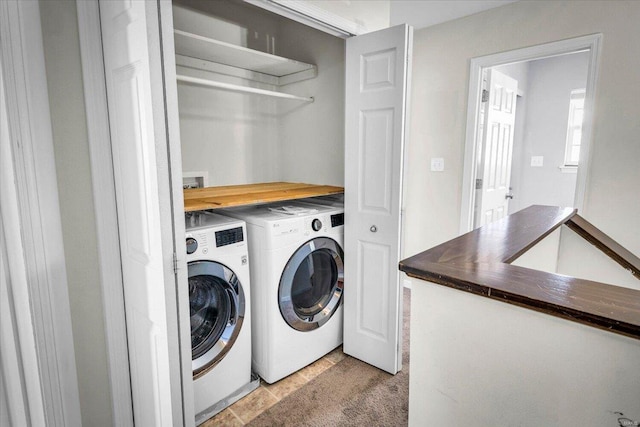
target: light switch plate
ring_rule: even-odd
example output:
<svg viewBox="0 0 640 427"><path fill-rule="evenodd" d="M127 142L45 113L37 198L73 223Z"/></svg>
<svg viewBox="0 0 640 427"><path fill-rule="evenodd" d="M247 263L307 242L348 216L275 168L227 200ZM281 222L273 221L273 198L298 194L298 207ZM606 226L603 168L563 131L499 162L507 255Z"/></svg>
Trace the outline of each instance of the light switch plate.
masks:
<svg viewBox="0 0 640 427"><path fill-rule="evenodd" d="M431 158L431 171L440 172L444 171L444 158Z"/></svg>
<svg viewBox="0 0 640 427"><path fill-rule="evenodd" d="M542 156L532 156L531 159L531 167L543 167L544 157Z"/></svg>

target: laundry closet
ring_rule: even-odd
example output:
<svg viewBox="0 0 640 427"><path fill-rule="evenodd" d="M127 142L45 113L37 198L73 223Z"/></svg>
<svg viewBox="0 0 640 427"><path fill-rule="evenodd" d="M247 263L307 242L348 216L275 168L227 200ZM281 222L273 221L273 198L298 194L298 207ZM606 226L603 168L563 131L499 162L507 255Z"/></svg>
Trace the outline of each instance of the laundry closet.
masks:
<svg viewBox="0 0 640 427"><path fill-rule="evenodd" d="M346 270L344 351L391 372L399 370L401 357L396 346L400 328L397 258L400 245L400 218L405 119L410 66L411 30L405 25L346 39L335 36L244 2L175 0L172 9L174 46L175 62L183 180L185 186L205 186L204 190L185 189L185 212L339 193L345 188L345 236ZM275 185L275 196L265 187ZM287 187L304 183L303 189Z"/></svg>
<svg viewBox="0 0 640 427"><path fill-rule="evenodd" d="M141 2L113 0L100 2L100 22L124 290L132 396L135 418L152 425L170 417L192 419L192 373L189 328L188 254L197 245L185 238L193 231L186 227L184 213L344 192L344 210L335 219L344 229L343 352L394 374L401 368L402 291L399 274L404 147L411 64L412 29L402 25L366 34L342 38L314 28L323 19L306 16L301 24L248 3L269 7L283 3L277 0ZM220 232L211 235L212 246L241 245L244 225L209 217ZM240 292L235 295L220 293L217 297L241 300ZM334 213L321 223L334 224ZM207 343L207 334L197 336Z"/></svg>

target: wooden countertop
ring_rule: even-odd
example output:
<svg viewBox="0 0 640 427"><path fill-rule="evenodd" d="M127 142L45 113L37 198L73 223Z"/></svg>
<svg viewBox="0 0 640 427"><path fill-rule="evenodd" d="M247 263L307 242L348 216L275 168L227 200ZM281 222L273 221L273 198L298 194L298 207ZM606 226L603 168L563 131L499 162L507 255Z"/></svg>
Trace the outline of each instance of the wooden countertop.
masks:
<svg viewBox="0 0 640 427"><path fill-rule="evenodd" d="M511 263L564 223L640 279L640 259L625 249L577 214L574 209L543 206L532 206L521 211L468 233L400 262L400 269L409 276L531 309L559 317L640 339L640 291L572 277L549 273L512 265Z"/></svg>
<svg viewBox="0 0 640 427"><path fill-rule="evenodd" d="M184 212L213 209L237 206L296 199L343 193L344 187L308 184L302 183L273 182L266 183L211 187L184 190Z"/></svg>

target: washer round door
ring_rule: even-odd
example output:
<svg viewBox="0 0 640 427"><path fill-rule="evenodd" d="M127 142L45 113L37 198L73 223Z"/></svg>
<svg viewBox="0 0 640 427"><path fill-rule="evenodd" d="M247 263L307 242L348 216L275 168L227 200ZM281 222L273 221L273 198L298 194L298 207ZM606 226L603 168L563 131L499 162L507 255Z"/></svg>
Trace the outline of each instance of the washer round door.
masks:
<svg viewBox="0 0 640 427"><path fill-rule="evenodd" d="M284 320L293 328L300 331L310 331L318 328L328 321L337 310L341 302L344 281L343 258L343 251L339 244L332 239L325 237L320 237L311 240L298 248L289 260L284 269L279 286L279 307Z"/></svg>
<svg viewBox="0 0 640 427"><path fill-rule="evenodd" d="M216 365L227 353L234 344L241 329L245 314L245 299L242 287L235 274L227 267L219 263L211 261L195 261L188 264L191 338L192 352L192 368L194 378L198 378Z"/></svg>

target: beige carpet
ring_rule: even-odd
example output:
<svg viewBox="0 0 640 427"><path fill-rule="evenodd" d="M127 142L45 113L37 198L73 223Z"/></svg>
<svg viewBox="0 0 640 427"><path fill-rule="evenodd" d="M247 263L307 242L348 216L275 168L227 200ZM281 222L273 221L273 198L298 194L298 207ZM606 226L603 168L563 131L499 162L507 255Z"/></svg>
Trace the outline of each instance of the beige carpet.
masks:
<svg viewBox="0 0 640 427"><path fill-rule="evenodd" d="M403 355L403 367L401 372L393 376L356 359L348 356L298 390L288 396L253 420L248 425L253 427L268 426L406 426L408 417L410 291L404 288Z"/></svg>

